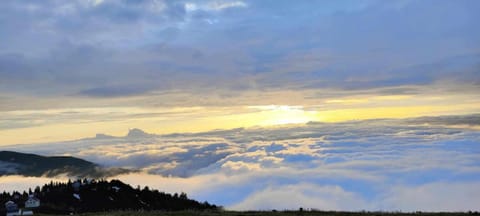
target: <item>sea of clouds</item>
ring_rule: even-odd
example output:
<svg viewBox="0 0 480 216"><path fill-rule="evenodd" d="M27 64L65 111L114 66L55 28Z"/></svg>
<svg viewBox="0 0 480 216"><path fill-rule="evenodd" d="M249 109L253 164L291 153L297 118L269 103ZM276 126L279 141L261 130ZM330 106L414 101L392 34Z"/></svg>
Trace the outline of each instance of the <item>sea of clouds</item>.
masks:
<svg viewBox="0 0 480 216"><path fill-rule="evenodd" d="M100 134L95 137L63 142L6 146L1 149L49 155L69 155L85 159L107 167L123 167L140 171L113 177L134 185L147 186L169 192L187 192L190 197L222 205L229 209L243 210L248 209L296 209L300 207L328 210L349 210L456 211L479 210L480 196L480 115L432 117L408 119L385 119L331 123L312 123L269 128L243 128L205 132L161 135L149 134L139 129L132 129L126 136L116 137ZM14 177L0 177L1 190L18 190L49 182L50 178L26 178ZM65 176L57 180L66 180Z"/></svg>

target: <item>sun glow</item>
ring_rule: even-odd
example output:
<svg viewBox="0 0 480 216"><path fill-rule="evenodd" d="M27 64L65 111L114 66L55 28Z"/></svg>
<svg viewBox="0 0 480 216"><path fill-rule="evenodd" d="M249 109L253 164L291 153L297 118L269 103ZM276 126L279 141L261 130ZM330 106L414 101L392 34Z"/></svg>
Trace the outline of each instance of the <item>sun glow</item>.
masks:
<svg viewBox="0 0 480 216"><path fill-rule="evenodd" d="M248 108L260 110L257 114L261 120L257 123L260 125L272 125L291 124L295 124L306 123L310 121L317 121L319 120L317 111L307 111L301 106L272 105L266 106L251 106Z"/></svg>

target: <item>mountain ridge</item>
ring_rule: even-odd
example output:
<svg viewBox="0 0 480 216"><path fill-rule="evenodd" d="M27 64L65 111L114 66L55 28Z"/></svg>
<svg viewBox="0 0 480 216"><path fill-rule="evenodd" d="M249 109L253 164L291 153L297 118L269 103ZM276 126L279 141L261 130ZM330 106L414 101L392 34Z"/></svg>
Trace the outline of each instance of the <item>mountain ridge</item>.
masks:
<svg viewBox="0 0 480 216"><path fill-rule="evenodd" d="M44 176L50 177L65 174L69 176L82 177L101 177L112 176L110 175L129 172L129 170L121 168L105 168L92 162L82 159L70 156L43 156L35 154L12 151L0 151L0 176L5 175L12 175L35 176L35 177Z"/></svg>

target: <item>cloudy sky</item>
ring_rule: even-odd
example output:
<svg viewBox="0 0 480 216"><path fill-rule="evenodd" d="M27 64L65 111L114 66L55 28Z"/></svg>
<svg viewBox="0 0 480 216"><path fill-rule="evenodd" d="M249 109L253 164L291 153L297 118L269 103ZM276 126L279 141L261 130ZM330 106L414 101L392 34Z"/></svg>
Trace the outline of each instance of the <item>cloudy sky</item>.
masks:
<svg viewBox="0 0 480 216"><path fill-rule="evenodd" d="M310 1L186 0L79 0L65 1L5 0L0 5L0 149L12 149L50 155L73 155L107 166L130 167L143 170L142 176L122 176L131 182L150 182L168 190L184 190L201 199L206 199L236 209L296 208L300 205L323 209L454 210L472 209L480 200L479 127L480 99L480 0L314 0ZM3 185L20 186L17 180L10 182L0 178ZM297 202L291 202L292 193L296 198Z"/></svg>

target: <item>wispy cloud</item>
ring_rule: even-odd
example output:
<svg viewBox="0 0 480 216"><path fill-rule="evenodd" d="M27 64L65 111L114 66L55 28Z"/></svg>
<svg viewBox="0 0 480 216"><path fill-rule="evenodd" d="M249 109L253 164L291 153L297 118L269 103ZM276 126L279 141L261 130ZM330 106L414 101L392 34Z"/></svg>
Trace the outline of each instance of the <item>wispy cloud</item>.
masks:
<svg viewBox="0 0 480 216"><path fill-rule="evenodd" d="M205 3L201 3L199 4L195 2L189 2L185 3L185 9L190 12L191 11L203 10L208 11L219 11L224 10L230 8L240 8L247 7L246 3L242 1L210 1L212 2Z"/></svg>

